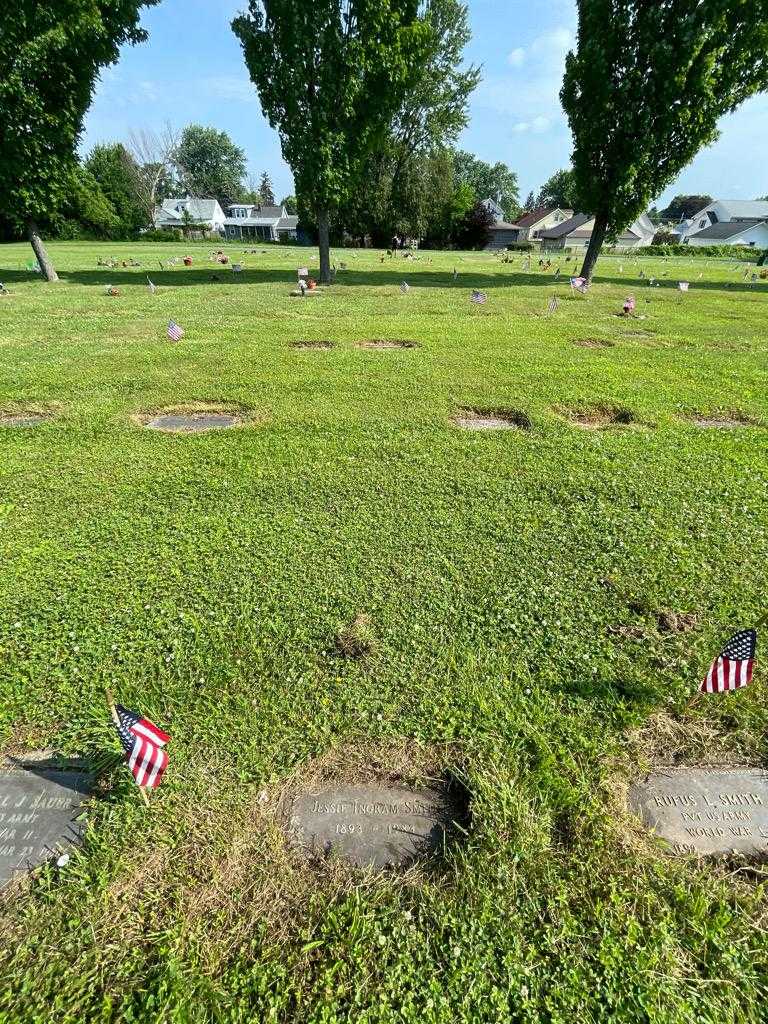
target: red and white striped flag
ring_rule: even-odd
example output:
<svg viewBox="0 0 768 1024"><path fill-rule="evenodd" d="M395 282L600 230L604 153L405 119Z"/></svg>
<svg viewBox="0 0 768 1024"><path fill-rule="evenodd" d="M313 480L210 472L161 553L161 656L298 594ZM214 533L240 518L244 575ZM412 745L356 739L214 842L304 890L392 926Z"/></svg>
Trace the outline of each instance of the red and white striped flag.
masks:
<svg viewBox="0 0 768 1024"><path fill-rule="evenodd" d="M719 655L715 658L699 688L700 693L721 693L735 690L749 684L752 681L756 650L757 634L754 628L738 632L730 638Z"/></svg>
<svg viewBox="0 0 768 1024"><path fill-rule="evenodd" d="M177 343L184 335L184 331L182 327L174 321L170 320L168 325L167 334L170 340Z"/></svg>
<svg viewBox="0 0 768 1024"><path fill-rule="evenodd" d="M113 719L125 751L128 764L136 782L140 787L155 788L159 785L168 763L168 754L163 748L170 737L147 719L120 705L115 705L113 709Z"/></svg>

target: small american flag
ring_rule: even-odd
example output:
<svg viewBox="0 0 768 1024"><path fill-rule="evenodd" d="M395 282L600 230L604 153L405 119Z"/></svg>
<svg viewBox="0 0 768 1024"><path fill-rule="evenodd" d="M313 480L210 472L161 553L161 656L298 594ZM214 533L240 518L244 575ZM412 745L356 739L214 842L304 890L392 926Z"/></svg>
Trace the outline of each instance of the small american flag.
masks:
<svg viewBox="0 0 768 1024"><path fill-rule="evenodd" d="M120 705L115 705L113 711L113 719L126 755L129 767L139 787L156 788L160 783L168 763L168 754L163 748L170 737L147 719Z"/></svg>
<svg viewBox="0 0 768 1024"><path fill-rule="evenodd" d="M752 680L756 649L757 633L753 628L739 632L732 636L723 649L713 662L705 678L699 686L699 691L703 693L719 693L731 691L746 686Z"/></svg>
<svg viewBox="0 0 768 1024"><path fill-rule="evenodd" d="M170 320L168 325L167 334L169 338L172 342L178 342L184 335L184 331L182 327L174 321Z"/></svg>
<svg viewBox="0 0 768 1024"><path fill-rule="evenodd" d="M150 293L154 295L156 291L156 287L152 281L150 280L148 276L147 275L148 288L150 292Z"/></svg>
<svg viewBox="0 0 768 1024"><path fill-rule="evenodd" d="M304 277L305 278L309 276L309 271L307 267L299 268L297 276L300 278Z"/></svg>
<svg viewBox="0 0 768 1024"><path fill-rule="evenodd" d="M477 290L473 290L470 297L471 302L478 304L485 304L487 301L487 296L484 292Z"/></svg>
<svg viewBox="0 0 768 1024"><path fill-rule="evenodd" d="M559 307L559 303L556 296L552 296L549 301L548 306L548 310L550 314L556 312Z"/></svg>
<svg viewBox="0 0 768 1024"><path fill-rule="evenodd" d="M410 291L410 287L407 282L403 281L400 287L401 292L405 294L409 292Z"/></svg>
<svg viewBox="0 0 768 1024"><path fill-rule="evenodd" d="M589 287L589 281L583 277L570 277L570 285L572 290L578 291L582 294L586 294Z"/></svg>

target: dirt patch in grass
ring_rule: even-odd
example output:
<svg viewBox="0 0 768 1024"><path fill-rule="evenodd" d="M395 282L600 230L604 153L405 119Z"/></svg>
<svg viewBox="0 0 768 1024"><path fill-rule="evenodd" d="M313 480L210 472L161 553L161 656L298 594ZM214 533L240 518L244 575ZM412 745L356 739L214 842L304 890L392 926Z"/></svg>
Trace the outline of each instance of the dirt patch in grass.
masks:
<svg viewBox="0 0 768 1024"><path fill-rule="evenodd" d="M255 421L254 414L241 406L200 402L181 404L136 413L131 418L134 423L146 428L163 432L196 433L242 426Z"/></svg>
<svg viewBox="0 0 768 1024"><path fill-rule="evenodd" d="M394 339L372 339L356 343L357 348L377 350L413 349L418 347L418 343L410 340Z"/></svg>
<svg viewBox="0 0 768 1024"><path fill-rule="evenodd" d="M599 404L591 406L555 407L558 414L564 417L571 423L579 428L597 430L611 427L630 426L637 423L637 419L632 411L624 407L605 404Z"/></svg>
<svg viewBox="0 0 768 1024"><path fill-rule="evenodd" d="M671 610L663 610L658 614L657 624L657 628L660 633L685 633L695 628L698 621L695 613L678 612Z"/></svg>
<svg viewBox="0 0 768 1024"><path fill-rule="evenodd" d="M335 343L330 340L299 340L291 343L292 348L300 351L309 350L329 350L335 347Z"/></svg>
<svg viewBox="0 0 768 1024"><path fill-rule="evenodd" d="M660 712L650 716L644 725L630 733L628 739L628 752L634 764L651 768L665 767L739 765L758 767L763 765L754 750L742 745L742 731L735 727L727 728L727 720L708 714L701 714L699 709L707 696L702 696L697 709L676 715ZM726 706L720 698L720 711ZM718 699L710 698L712 704Z"/></svg>
<svg viewBox="0 0 768 1024"><path fill-rule="evenodd" d="M690 421L696 428L723 430L734 429L759 425L757 421L739 412L726 412L709 415L695 414L690 417Z"/></svg>
<svg viewBox="0 0 768 1024"><path fill-rule="evenodd" d="M589 338L574 339L573 344L579 347L590 349L601 349L614 347L616 343L608 339L587 337Z"/></svg>
<svg viewBox="0 0 768 1024"><path fill-rule="evenodd" d="M348 623L341 628L336 638L336 650L341 656L355 660L362 660L375 652L376 646L376 635L369 615L365 613L359 613Z"/></svg>
<svg viewBox="0 0 768 1024"><path fill-rule="evenodd" d="M522 430L530 430L532 426L529 416L521 410L507 409L485 409L468 407L460 409L451 417L451 422L459 428L472 431L505 430L515 429Z"/></svg>
<svg viewBox="0 0 768 1024"><path fill-rule="evenodd" d="M57 411L55 407L36 403L13 403L0 408L0 427L17 428L32 427L51 421L56 415Z"/></svg>

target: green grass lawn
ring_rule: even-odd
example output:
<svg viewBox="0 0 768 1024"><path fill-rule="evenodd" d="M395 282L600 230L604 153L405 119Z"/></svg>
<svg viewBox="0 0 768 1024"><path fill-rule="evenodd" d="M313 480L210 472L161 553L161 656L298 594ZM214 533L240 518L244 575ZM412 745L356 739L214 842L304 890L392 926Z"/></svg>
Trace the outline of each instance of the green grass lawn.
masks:
<svg viewBox="0 0 768 1024"><path fill-rule="evenodd" d="M320 298L291 299L297 266L317 267L317 251L260 247L239 277L208 262L209 246L58 243L49 246L62 280L50 286L24 270L28 246L0 247L0 276L12 294L0 299L0 414L35 408L56 414L38 427L0 429L0 751L46 747L97 756L119 750L103 698L106 687L172 733L170 770L147 811L124 765L107 773L83 846L63 872L52 868L0 895L0 1021L4 1024L267 1022L390 1024L647 1022L733 1024L766 1020L768 901L763 868L673 860L652 843L624 808L625 786L652 764L766 763L766 675L742 693L684 706L728 631L750 625L768 603L768 281L745 282L742 268L723 261L603 258L586 300L549 275L487 254L425 254L411 265L370 252L335 252L348 266ZM275 806L282 787L317 769L424 779L437 764L453 772L472 794L472 825L466 841L433 866L377 877L305 865L284 849ZM134 418L150 411L205 402L246 415L237 429L188 436L146 430ZM522 411L530 430L463 431L450 418L463 409ZM370 616L376 644L365 660L339 657L334 638L360 612ZM574 419L616 409L627 423L587 430ZM371 338L414 340L415 348L375 352L356 345ZM742 418L736 429L700 429L692 416ZM693 629L665 631L664 612L691 613ZM160 271L158 262L189 250L195 265ZM615 318L626 295L636 295L638 319ZM164 335L171 316L187 331L177 346ZM326 339L330 350L296 350L292 342ZM96 268L110 255L143 267ZM485 307L469 303L472 287L488 293ZM681 302L676 281L692 282Z"/></svg>

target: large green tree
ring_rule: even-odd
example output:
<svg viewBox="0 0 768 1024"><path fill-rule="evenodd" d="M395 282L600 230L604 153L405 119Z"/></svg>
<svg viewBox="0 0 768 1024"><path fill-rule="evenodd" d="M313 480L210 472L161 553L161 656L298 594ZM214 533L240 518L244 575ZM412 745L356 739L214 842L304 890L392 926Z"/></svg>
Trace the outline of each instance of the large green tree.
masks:
<svg viewBox="0 0 768 1024"><path fill-rule="evenodd" d="M440 163L439 156L453 143L467 123L469 98L480 79L479 68L463 66L463 50L471 38L466 5L457 0L430 0L425 23L428 30L423 59L416 70L415 80L394 115L386 135L367 159L363 175L365 187L356 191L344 211L344 225L354 233L371 236L378 242L389 242L394 233L413 237L441 237L445 221L444 214L452 183L437 180L434 173ZM452 160L442 162L443 167L450 165L452 178Z"/></svg>
<svg viewBox="0 0 768 1024"><path fill-rule="evenodd" d="M575 201L575 189L574 172L571 168L558 170L544 183L539 191L535 204L540 207L544 206L551 207L568 208L573 209Z"/></svg>
<svg viewBox="0 0 768 1024"><path fill-rule="evenodd" d="M291 167L301 200L318 224L321 281L330 282L330 220L360 180L366 157L384 134L416 79L418 67L423 61L429 34L424 19L419 17L419 0L318 0L308 5L289 0L249 0L248 12L233 20L233 30L240 40L250 75L258 90L262 108L271 126L279 132L283 156Z"/></svg>
<svg viewBox="0 0 768 1024"><path fill-rule="evenodd" d="M144 207L136 194L135 183L139 169L133 165L133 158L121 143L97 144L85 160L84 167L97 182L101 191L110 202L122 224L124 234L130 234L151 224Z"/></svg>
<svg viewBox="0 0 768 1024"><path fill-rule="evenodd" d="M768 0L578 0L578 43L576 51L568 54L561 98L573 132L577 206L595 216L595 224L581 274L590 279L604 239L613 238L631 223L699 151L717 137L717 120L753 94L768 87Z"/></svg>
<svg viewBox="0 0 768 1024"><path fill-rule="evenodd" d="M708 195L676 195L665 209L660 212L660 217L665 220L676 221L693 216L709 205L712 201L712 197Z"/></svg>
<svg viewBox="0 0 768 1024"><path fill-rule="evenodd" d="M121 44L142 42L147 35L139 26L140 9L159 0L19 0L3 13L0 28L0 210L24 226L46 280L55 281L58 277L43 245L38 224L48 222L70 193L76 165L75 152L100 69L117 61Z"/></svg>
<svg viewBox="0 0 768 1024"><path fill-rule="evenodd" d="M244 193L244 181L246 173L246 161L245 152L233 142L226 132L193 123L183 130L173 156L177 176L181 188L193 196L216 199L224 209L231 203L240 201Z"/></svg>
<svg viewBox="0 0 768 1024"><path fill-rule="evenodd" d="M501 161L491 165L464 151L456 151L454 158L455 179L457 184L468 184L480 201L490 198L495 199L503 209L506 221L513 221L520 214L519 188L517 174Z"/></svg>

